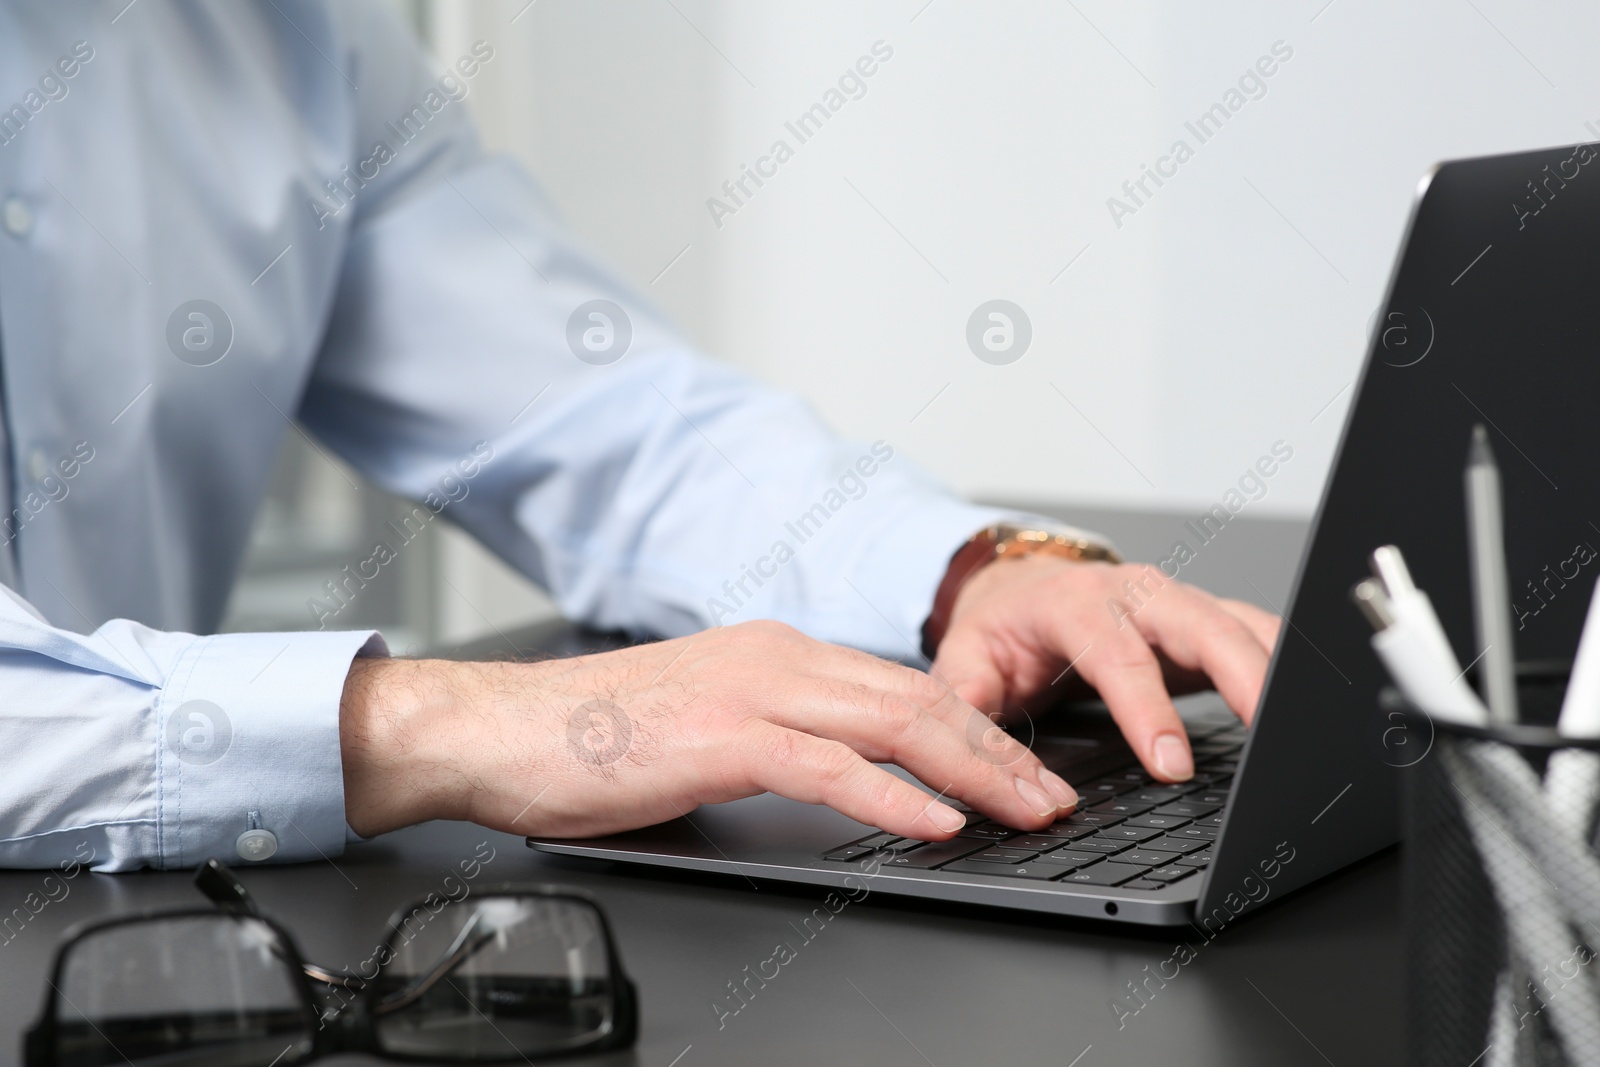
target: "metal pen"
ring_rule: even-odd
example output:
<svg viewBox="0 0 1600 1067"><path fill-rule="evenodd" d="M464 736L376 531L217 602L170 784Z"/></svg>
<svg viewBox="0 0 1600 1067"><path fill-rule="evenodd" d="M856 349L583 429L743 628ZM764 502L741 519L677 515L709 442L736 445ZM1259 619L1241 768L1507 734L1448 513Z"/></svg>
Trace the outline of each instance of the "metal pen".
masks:
<svg viewBox="0 0 1600 1067"><path fill-rule="evenodd" d="M1495 723L1512 724L1519 720L1516 686L1514 642L1512 635L1509 588L1505 554L1501 481L1484 425L1474 426L1464 478L1467 504L1468 532L1477 641L1481 657L1484 700Z"/></svg>

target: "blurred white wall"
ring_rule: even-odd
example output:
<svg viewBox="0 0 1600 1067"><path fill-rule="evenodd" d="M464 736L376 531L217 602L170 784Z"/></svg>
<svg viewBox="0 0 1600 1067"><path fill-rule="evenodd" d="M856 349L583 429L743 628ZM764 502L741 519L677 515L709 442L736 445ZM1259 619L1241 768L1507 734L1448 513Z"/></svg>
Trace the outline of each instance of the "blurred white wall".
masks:
<svg viewBox="0 0 1600 1067"><path fill-rule="evenodd" d="M1306 514L1314 507L1418 176L1436 159L1591 139L1583 123L1600 119L1600 78L1588 53L1600 27L1595 5L1494 0L1321 0L1151 5L1092 0L979 3L974 0L816 0L801 5L731 0L427 0L421 10L441 62L483 37L500 53L471 97L490 143L523 158L594 247L656 297L711 352L809 396L835 426L854 437L885 437L971 495L1051 503L1193 508L1216 500L1246 466L1281 438L1296 452L1253 513ZM967 316L992 297L1020 304L1034 327L1030 351L1006 367L980 363L965 344ZM785 128L881 40L893 56L803 145ZM1280 41L1294 53L1207 143L1185 130ZM1106 202L1182 138L1195 153L1118 228ZM719 227L705 203L782 138L795 153Z"/></svg>
<svg viewBox="0 0 1600 1067"><path fill-rule="evenodd" d="M468 97L490 145L525 160L579 233L713 353L807 396L839 430L862 439L886 438L973 497L1029 503L1070 517L1076 507L1199 508L1215 500L1280 439L1295 450L1251 515L1306 516L1315 505L1418 177L1434 160L1600 138L1600 77L1588 52L1600 35L1600 9L1568 0L1533 5L1506 0L1268 0L1164 5L1092 0L810 0L399 0L443 68L482 38L497 50ZM548 600L457 531L440 528L399 603L401 637L431 644L491 635L553 612ZM317 591L321 559L300 579L262 565L237 596L232 625L301 624L300 588ZM966 342L968 316L989 299L1014 301L1032 321L1031 347L1008 366L980 362ZM1188 127L1216 103L1238 107L1205 142ZM785 126L816 104L838 106L806 139ZM772 175L731 198L721 187L759 165ZM1194 153L1180 165L1161 161L1181 138ZM780 166L761 162L781 139L793 153ZM872 76L839 82L865 56ZM1265 56L1271 77L1239 82ZM1158 188L1143 169L1160 165L1170 174ZM1114 220L1109 197L1136 209ZM1122 186L1145 177L1136 203Z"/></svg>

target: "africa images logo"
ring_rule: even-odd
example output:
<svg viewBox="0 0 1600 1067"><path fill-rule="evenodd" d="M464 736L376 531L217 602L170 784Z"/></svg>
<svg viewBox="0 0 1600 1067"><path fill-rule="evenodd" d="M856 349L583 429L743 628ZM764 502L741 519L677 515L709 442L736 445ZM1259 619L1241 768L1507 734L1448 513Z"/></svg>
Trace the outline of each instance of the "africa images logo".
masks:
<svg viewBox="0 0 1600 1067"><path fill-rule="evenodd" d="M595 299L582 304L573 311L567 322L566 337L568 347L579 360L595 366L604 366L617 362L626 354L633 336L631 321L625 311L614 302L603 299Z"/></svg>
<svg viewBox="0 0 1600 1067"><path fill-rule="evenodd" d="M209 765L221 759L231 746L232 732L230 719L221 707L211 701L197 699L184 702L168 716L165 729L166 745L182 763L197 766Z"/></svg>
<svg viewBox="0 0 1600 1067"><path fill-rule="evenodd" d="M622 758L632 748L633 728L631 720L624 710L615 703L604 700L592 700L576 708L568 718L567 735L569 749L579 761L597 768L606 767Z"/></svg>
<svg viewBox="0 0 1600 1067"><path fill-rule="evenodd" d="M166 337L169 348L178 359L192 366L201 367L213 365L225 357L231 349L234 338L233 324L224 310L214 302L196 299L188 301L178 306L170 315L166 325Z"/></svg>
<svg viewBox="0 0 1600 1067"><path fill-rule="evenodd" d="M1026 352L1032 340L1031 320L1020 306L1008 300L994 299L979 305L970 316L966 328L966 337L969 348L978 359L992 365L1005 365L1018 361Z"/></svg>

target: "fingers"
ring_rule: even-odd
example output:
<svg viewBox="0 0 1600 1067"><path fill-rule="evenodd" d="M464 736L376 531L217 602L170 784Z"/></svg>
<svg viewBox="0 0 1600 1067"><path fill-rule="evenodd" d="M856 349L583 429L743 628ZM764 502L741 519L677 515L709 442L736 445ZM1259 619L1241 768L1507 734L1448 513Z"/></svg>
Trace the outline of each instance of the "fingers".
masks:
<svg viewBox="0 0 1600 1067"><path fill-rule="evenodd" d="M1279 616L1247 602L1224 598L1217 598L1219 604L1242 621L1270 655L1275 649L1283 621Z"/></svg>
<svg viewBox="0 0 1600 1067"><path fill-rule="evenodd" d="M850 696L849 720L860 722L863 710L878 709L884 693L911 702L947 725L982 762L1009 770L1036 783L1059 802L1058 807L1064 810L1076 804L1076 794L1057 776L1047 770L1027 748L995 724L994 715L979 712L941 679L863 652L804 639L808 642L806 661L812 677L825 686L858 685L867 688ZM982 807L983 796L970 797L958 789L953 793ZM923 777L937 788L943 785ZM881 758L862 752L870 759ZM790 724L804 729L804 724Z"/></svg>
<svg viewBox="0 0 1600 1067"><path fill-rule="evenodd" d="M764 717L778 725L844 743L867 761L900 765L942 795L957 798L1012 825L1036 827L1075 807L1077 796L1063 781L1044 768L1033 754L980 713L931 680L919 675L923 700L939 694L930 709L906 692L894 692L860 683L819 682Z"/></svg>
<svg viewBox="0 0 1600 1067"><path fill-rule="evenodd" d="M842 741L868 760L898 764L944 795L955 797L992 816L1018 826L1035 827L1076 806L1077 795L1060 777L1047 770L1029 750L935 677L857 651L811 642L804 660L807 682L773 705L763 717L790 728Z"/></svg>
<svg viewBox="0 0 1600 1067"><path fill-rule="evenodd" d="M785 626L750 626L738 637L740 654L755 657L755 675L742 682L759 695L755 701L742 701L738 711L788 728L843 743L864 759L901 765L944 796L955 797L996 818L1023 828L1043 826L1077 805L1077 795L1063 779L1047 770L1031 752L939 681L921 672L864 653L812 640Z"/></svg>
<svg viewBox="0 0 1600 1067"><path fill-rule="evenodd" d="M954 835L965 823L965 817L946 804L862 758L843 743L794 730L759 719L749 719L741 726L745 764L742 774L751 791L765 790L802 802L826 805L853 819L898 835L933 840L944 840Z"/></svg>
<svg viewBox="0 0 1600 1067"><path fill-rule="evenodd" d="M954 627L940 644L931 672L935 678L942 680L964 701L991 717L1001 711L1006 691L1005 679L984 635L975 628Z"/></svg>
<svg viewBox="0 0 1600 1067"><path fill-rule="evenodd" d="M1250 628L1237 615L1225 610L1214 598L1192 587L1176 584L1149 602L1133 621L1142 633L1180 667L1203 670L1232 709L1247 723L1253 718L1270 656Z"/></svg>
<svg viewBox="0 0 1600 1067"><path fill-rule="evenodd" d="M1161 665L1136 626L1128 623L1128 615L1114 616L1086 598L1051 616L1055 628L1050 640L1058 655L1077 661L1080 673L1099 692L1137 757L1152 775L1167 782L1184 781L1193 776L1193 760L1184 726L1164 685Z"/></svg>

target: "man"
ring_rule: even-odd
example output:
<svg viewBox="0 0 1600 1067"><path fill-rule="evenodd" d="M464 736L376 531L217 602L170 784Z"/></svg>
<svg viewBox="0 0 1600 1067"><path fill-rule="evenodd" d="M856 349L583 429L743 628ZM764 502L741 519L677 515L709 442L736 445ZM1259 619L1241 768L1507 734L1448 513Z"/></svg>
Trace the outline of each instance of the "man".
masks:
<svg viewBox="0 0 1600 1067"><path fill-rule="evenodd" d="M1141 761L1164 781L1188 778L1193 764L1163 681L1208 676L1242 717L1253 711L1277 628L1273 617L1113 560L1091 537L953 499L884 442L859 446L836 439L798 402L701 357L563 234L534 185L510 162L481 155L461 101L495 48L432 61L381 3L106 3L0 4L0 494L6 507L0 565L0 864L46 866L88 853L99 870L192 866L210 855L295 861L338 853L347 839L440 817L551 837L616 831L765 790L824 804L895 833L940 840L961 827L956 800L1022 828L1042 826L1076 803L1073 791L985 719L1049 689L1069 665L1106 698ZM418 501L417 527L444 512L552 593L570 618L676 638L574 661L470 664L391 660L372 632L192 636L215 627L277 449L292 418L377 484ZM910 657L921 630L935 659L929 675L842 646ZM370 567L329 581L328 614L374 575ZM935 797L872 763L900 763Z"/></svg>

